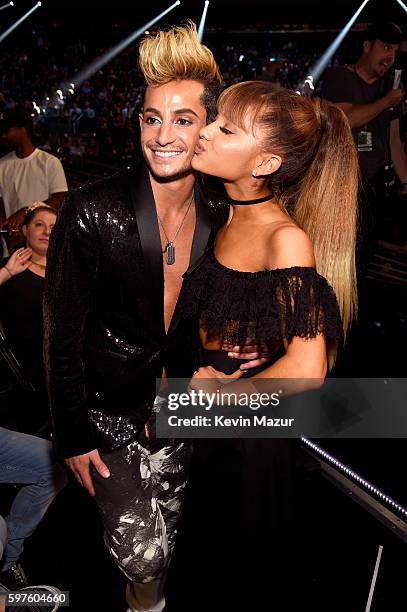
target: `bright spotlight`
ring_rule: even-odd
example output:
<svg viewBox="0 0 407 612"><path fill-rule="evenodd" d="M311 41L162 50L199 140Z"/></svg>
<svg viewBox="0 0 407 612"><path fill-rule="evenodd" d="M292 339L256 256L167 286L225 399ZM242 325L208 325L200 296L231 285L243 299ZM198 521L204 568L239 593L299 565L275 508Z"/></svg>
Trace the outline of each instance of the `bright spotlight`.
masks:
<svg viewBox="0 0 407 612"><path fill-rule="evenodd" d="M40 5L41 7L41 2L37 2L35 5L20 18L5 31L0 35L0 42L1 42L15 29L34 12Z"/></svg>
<svg viewBox="0 0 407 612"><path fill-rule="evenodd" d="M205 23L209 4L209 0L205 0L204 7L199 25L198 30L198 38L201 43L202 41L205 27Z"/></svg>
<svg viewBox="0 0 407 612"><path fill-rule="evenodd" d="M13 7L14 6L14 2L11 1L6 4L1 6L0 5L0 10L1 10L5 9L9 7Z"/></svg>
<svg viewBox="0 0 407 612"><path fill-rule="evenodd" d="M84 81L88 79L133 42L154 24L181 3L180 0L177 0L165 10L140 28L131 34L104 54L76 74L72 80L75 82L76 87L80 86Z"/></svg>
<svg viewBox="0 0 407 612"><path fill-rule="evenodd" d="M364 0L359 8L331 44L318 61L314 65L309 73L313 78L314 85L315 85L331 59L356 20L364 8L369 1L370 0Z"/></svg>
<svg viewBox="0 0 407 612"><path fill-rule="evenodd" d="M407 12L407 6L401 1L403 0L396 0L401 7Z"/></svg>

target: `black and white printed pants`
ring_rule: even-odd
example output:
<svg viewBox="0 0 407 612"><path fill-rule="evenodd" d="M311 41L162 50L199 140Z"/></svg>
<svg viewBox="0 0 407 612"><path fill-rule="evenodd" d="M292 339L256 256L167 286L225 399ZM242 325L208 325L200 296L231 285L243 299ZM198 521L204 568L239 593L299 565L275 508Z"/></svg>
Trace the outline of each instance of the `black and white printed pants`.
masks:
<svg viewBox="0 0 407 612"><path fill-rule="evenodd" d="M192 451L192 445L189 441L149 439L143 436L122 449L101 455L102 459L109 469L111 477L104 479L92 468L92 477L94 481L97 502L105 529L105 541L111 554L120 568L130 580L136 583L147 583L159 579L167 568L174 545L176 534L176 525L180 514Z"/></svg>

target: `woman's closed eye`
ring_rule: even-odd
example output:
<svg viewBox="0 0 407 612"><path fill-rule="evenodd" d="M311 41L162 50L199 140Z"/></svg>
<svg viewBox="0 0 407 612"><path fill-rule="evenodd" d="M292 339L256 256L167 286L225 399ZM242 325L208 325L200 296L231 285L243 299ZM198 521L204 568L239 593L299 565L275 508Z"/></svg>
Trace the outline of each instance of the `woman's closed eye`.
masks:
<svg viewBox="0 0 407 612"><path fill-rule="evenodd" d="M233 132L225 127L224 126L220 126L219 128L221 132L227 135L233 134Z"/></svg>

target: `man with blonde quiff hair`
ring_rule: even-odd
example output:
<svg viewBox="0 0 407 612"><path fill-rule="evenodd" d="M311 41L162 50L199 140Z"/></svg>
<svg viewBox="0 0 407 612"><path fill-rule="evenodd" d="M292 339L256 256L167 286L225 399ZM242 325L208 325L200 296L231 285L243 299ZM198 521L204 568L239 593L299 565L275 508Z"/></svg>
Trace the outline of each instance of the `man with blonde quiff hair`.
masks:
<svg viewBox="0 0 407 612"><path fill-rule="evenodd" d="M195 180L195 175L191 168L191 163L200 128L205 124L213 120L216 115L216 103L222 87L222 78L212 52L198 41L195 24L188 22L185 26L175 27L167 31L161 31L142 40L139 49L139 64L148 86L145 95L143 110L140 115L141 143L144 157L155 179L171 181L176 189L175 178L189 174L190 178L186 192L191 189ZM174 125L177 118L179 129L169 132L165 124ZM165 152L168 153L166 163L157 163L157 157L163 158ZM162 115L164 107L167 112L166 118Z"/></svg>
<svg viewBox="0 0 407 612"><path fill-rule="evenodd" d="M141 41L139 49L139 65L148 86L159 86L175 80L190 80L202 83L204 87L201 97L201 101L206 110L207 116L207 124L213 121L217 113L217 99L221 92L223 85L223 79L212 53L208 48L200 43L197 36L196 27L192 21L188 21L185 26L175 27L168 31L160 31L154 36L148 36Z"/></svg>
<svg viewBox="0 0 407 612"><path fill-rule="evenodd" d="M140 44L140 65L148 85L140 118L143 161L129 170L69 193L60 211L49 245L45 297L45 358L56 448L79 482L96 499L105 528L105 541L114 559L129 579L127 598L130 610L157 612L164 609L163 584L173 546L191 452L190 444L173 440L159 440L154 437L153 416L161 400L156 394L155 378L162 376L188 378L199 365L197 329L194 324L180 320L176 308L184 271L200 257L226 219L220 208L208 207L190 165L201 129L215 110L222 79L211 51L199 43L195 26L191 23L149 36Z"/></svg>

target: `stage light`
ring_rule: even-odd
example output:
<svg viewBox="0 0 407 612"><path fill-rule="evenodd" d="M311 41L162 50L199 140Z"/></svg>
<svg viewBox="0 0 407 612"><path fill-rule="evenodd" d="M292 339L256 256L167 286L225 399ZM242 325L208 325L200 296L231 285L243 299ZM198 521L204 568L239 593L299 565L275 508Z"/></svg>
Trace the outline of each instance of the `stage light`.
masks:
<svg viewBox="0 0 407 612"><path fill-rule="evenodd" d="M396 0L401 7L407 12L407 6L401 1L403 0Z"/></svg>
<svg viewBox="0 0 407 612"><path fill-rule="evenodd" d="M198 38L200 42L202 42L204 31L206 18L209 4L209 0L205 0L204 7L200 22L198 29Z"/></svg>
<svg viewBox="0 0 407 612"><path fill-rule="evenodd" d="M71 84L71 86L77 87L92 76L111 60L125 49L154 24L180 4L180 0L178 0L154 18L113 47L108 51L76 74L73 78L75 85Z"/></svg>
<svg viewBox="0 0 407 612"><path fill-rule="evenodd" d="M0 11L9 7L13 7L14 6L14 2L10 1L10 2L4 5L0 6Z"/></svg>
<svg viewBox="0 0 407 612"><path fill-rule="evenodd" d="M405 517L407 517L407 509L370 483L355 472L339 461L333 456L328 453L314 442L302 436L301 441L324 459L333 465L339 470L343 472L351 479L357 482L362 487L366 488L371 493L389 505L391 508L396 510Z"/></svg>
<svg viewBox="0 0 407 612"><path fill-rule="evenodd" d="M37 2L35 5L20 18L13 24L4 32L0 35L0 42L1 42L15 29L25 20L36 10L41 6L41 2Z"/></svg>
<svg viewBox="0 0 407 612"><path fill-rule="evenodd" d="M324 53L319 60L315 63L310 72L311 77L312 76L314 85L315 85L331 59L356 20L364 8L369 1L370 0L364 0L362 4Z"/></svg>

